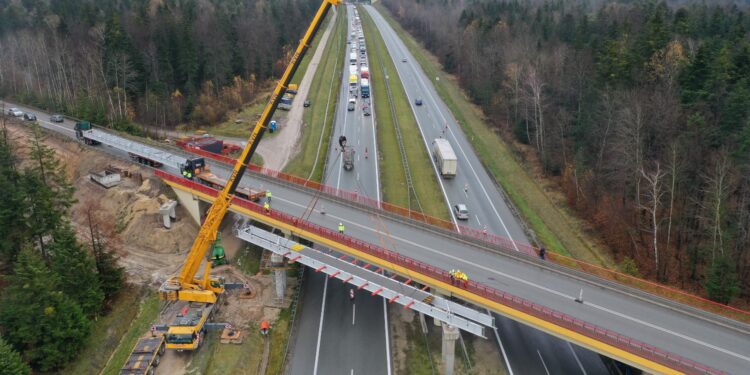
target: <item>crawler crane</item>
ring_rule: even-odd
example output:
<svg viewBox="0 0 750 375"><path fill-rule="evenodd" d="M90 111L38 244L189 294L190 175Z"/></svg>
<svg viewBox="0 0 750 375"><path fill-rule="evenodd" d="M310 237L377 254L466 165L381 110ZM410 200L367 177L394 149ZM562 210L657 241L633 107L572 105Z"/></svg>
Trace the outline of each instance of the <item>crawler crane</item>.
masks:
<svg viewBox="0 0 750 375"><path fill-rule="evenodd" d="M257 122L226 184L215 200L204 221L178 276L173 277L164 282L160 288L161 300L182 301L185 306L181 308L178 318L169 324L166 336L167 349L186 350L194 350L199 347L205 334L205 325L211 315L219 297L224 293L224 287L220 279L210 278L211 264L206 262L203 278L195 278L211 244L215 241L220 224L226 213L244 172L264 133L278 105L303 57L331 7L340 4L342 0L324 0L296 50L290 62L278 83L260 118Z"/></svg>

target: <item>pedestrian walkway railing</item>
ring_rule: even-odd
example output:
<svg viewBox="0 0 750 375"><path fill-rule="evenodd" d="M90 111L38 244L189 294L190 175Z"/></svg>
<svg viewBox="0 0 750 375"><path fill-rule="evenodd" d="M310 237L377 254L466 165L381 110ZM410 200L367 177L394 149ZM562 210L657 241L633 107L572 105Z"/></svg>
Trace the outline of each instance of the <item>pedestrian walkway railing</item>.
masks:
<svg viewBox="0 0 750 375"><path fill-rule="evenodd" d="M457 294L467 293L481 298L472 300L488 308L495 309L490 301L556 325L563 328L664 366L691 374L723 374L723 372L599 326L587 322L475 281L470 280ZM416 280L420 274L423 283L448 290L452 287L449 272L406 256L349 236L277 210L272 210L267 213L259 204L235 197L231 203L253 213L255 217L268 217L270 225L274 221L290 225L300 231L298 235L305 237L305 232L324 238L339 245L337 250L347 252L347 248L375 257L383 262L386 268L397 266L412 272L409 276ZM212 198L218 195L217 190L183 178L155 169L156 175L166 181L183 186Z"/></svg>
<svg viewBox="0 0 750 375"><path fill-rule="evenodd" d="M281 180L376 209L381 210L443 229L454 231L497 248L509 251L518 251L527 255L538 256L539 249L529 244L522 243L478 229L460 225L456 226L453 222L431 216L392 204L372 199L359 193L339 189L278 171L250 164L248 170L273 178ZM604 279L613 281L655 295L712 313L750 324L750 311L737 308L712 301L700 296L637 277L619 272L549 251L546 251L546 258L550 261L562 266L578 270ZM194 148L184 148L188 151L230 165L235 165L236 159Z"/></svg>

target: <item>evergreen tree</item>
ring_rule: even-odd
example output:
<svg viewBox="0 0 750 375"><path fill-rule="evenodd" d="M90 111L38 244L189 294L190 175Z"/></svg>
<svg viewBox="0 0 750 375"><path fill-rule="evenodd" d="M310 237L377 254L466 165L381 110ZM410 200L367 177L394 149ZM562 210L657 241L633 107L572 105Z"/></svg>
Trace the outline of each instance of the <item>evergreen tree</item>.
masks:
<svg viewBox="0 0 750 375"><path fill-rule="evenodd" d="M75 201L73 197L74 188L67 180L64 168L56 156L55 151L44 143L45 138L38 125L34 125L30 143L30 166L25 172L22 179L22 184L26 198L27 210L27 224L30 231L36 240L43 256L47 256L45 240L45 236L49 235L60 226L72 205Z"/></svg>
<svg viewBox="0 0 750 375"><path fill-rule="evenodd" d="M117 264L117 257L113 253L108 250L104 244L100 244L95 247L94 252L97 274L101 289L106 300L110 300L119 292L123 285L124 281L124 269Z"/></svg>
<svg viewBox="0 0 750 375"><path fill-rule="evenodd" d="M8 343L23 353L35 370L46 371L56 370L74 358L83 345L89 333L90 324L78 305L61 291L59 278L34 251L27 247L20 252L14 268L15 274L8 278L8 284L0 300L0 323L4 328L4 335Z"/></svg>
<svg viewBox="0 0 750 375"><path fill-rule="evenodd" d="M0 244L0 258L7 264L12 264L15 260L17 255L20 250L20 244L23 243L28 233L25 227L24 216L19 213L27 212L23 199L22 191L19 185L20 176L16 168L16 160L14 152L11 146L7 141L7 134L4 128L0 133L0 191L3 191L0 195L0 238L4 239Z"/></svg>
<svg viewBox="0 0 750 375"><path fill-rule="evenodd" d="M100 311L104 298L97 273L96 264L92 258L76 240L73 230L64 225L53 234L54 241L49 246L52 268L60 278L63 293L78 303L84 313L88 316L94 316Z"/></svg>
<svg viewBox="0 0 750 375"><path fill-rule="evenodd" d="M723 256L716 259L709 270L708 277L704 285L710 299L723 304L728 304L734 296L738 295L740 291L739 282L735 268L728 256Z"/></svg>
<svg viewBox="0 0 750 375"><path fill-rule="evenodd" d="M22 359L20 355L0 336L0 374L7 375L29 375L30 369L26 363Z"/></svg>

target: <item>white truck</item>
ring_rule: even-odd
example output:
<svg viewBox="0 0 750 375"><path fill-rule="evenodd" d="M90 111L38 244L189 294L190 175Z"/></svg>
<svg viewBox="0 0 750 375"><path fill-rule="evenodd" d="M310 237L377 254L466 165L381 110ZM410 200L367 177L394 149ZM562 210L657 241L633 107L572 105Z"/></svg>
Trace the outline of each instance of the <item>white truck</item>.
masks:
<svg viewBox="0 0 750 375"><path fill-rule="evenodd" d="M442 138L438 138L433 141L433 158L441 175L445 178L454 178L457 172L457 157L451 145L448 140Z"/></svg>

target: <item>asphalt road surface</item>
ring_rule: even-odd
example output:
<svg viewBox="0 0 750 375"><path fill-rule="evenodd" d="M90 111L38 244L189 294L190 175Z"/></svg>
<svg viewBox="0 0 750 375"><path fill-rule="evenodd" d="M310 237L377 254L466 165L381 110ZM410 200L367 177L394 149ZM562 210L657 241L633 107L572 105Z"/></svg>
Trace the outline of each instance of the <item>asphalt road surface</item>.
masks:
<svg viewBox="0 0 750 375"><path fill-rule="evenodd" d="M476 281L599 326L729 373L744 374L750 366L750 327L737 323L728 323L719 318L696 312L688 307L662 301L658 298L635 294L625 287L604 285L593 279L576 277L566 271L546 267L544 262L504 255L465 242L454 234L443 234L419 225L381 215L378 220L388 228L389 238L399 252L422 262L444 269L459 267L470 275ZM374 224L372 214L322 196L309 220L323 226L334 229L340 220L347 225L347 235L377 245L384 234ZM274 193L273 208L295 216L303 216L312 198L309 192L249 173L241 181L241 186L270 186ZM72 122L67 121L63 124L48 123L48 114L18 105L6 105L36 113L43 127L73 137ZM218 163L208 162L215 174L225 177L229 174L229 167ZM95 146L100 150L117 157L128 157L123 151L105 146ZM584 303L573 302L582 288L586 294ZM174 168L164 166L165 171L178 175ZM327 210L324 216L319 209L322 203ZM173 153L186 154L171 148ZM511 341L506 347L517 344Z"/></svg>
<svg viewBox="0 0 750 375"><path fill-rule="evenodd" d="M373 7L366 6L384 40L386 46L397 70L422 134L428 153L432 151L432 140L439 138L448 139L458 157L458 173L454 179L442 179L435 167L435 172L440 182L449 208L460 203L467 204L471 217L461 224L480 229L525 243L529 242L519 222L508 207L492 180L485 170L449 109L441 99L417 62L391 27ZM498 332L493 334L506 357L506 364L512 372L520 374L546 374L550 363L555 364L552 368L567 374L606 374L607 370L598 354L576 346L570 347L567 342L494 313ZM420 106L415 105L417 98L423 102Z"/></svg>
<svg viewBox="0 0 750 375"><path fill-rule="evenodd" d="M348 297L352 287L336 279L330 279L307 268L303 292L304 298L299 314L299 330L295 336L295 348L291 362L291 374L367 374L378 375L390 373L390 358L388 344L388 328L385 299L363 292L355 292L354 302ZM346 6L348 30L345 37L354 44L346 44L346 48L340 56L343 66L332 139L327 157L328 161L323 183L350 191L356 191L373 199L380 199L378 174L376 157L365 157L365 153L376 155L375 123L372 116L364 116L363 109L364 100L351 95L349 84L350 46L356 46L356 37L352 38L351 33L356 32L354 22L354 7ZM338 140L343 134L347 139L347 146L355 150L353 170L345 170ZM347 111L347 101L353 97L357 103L354 111ZM357 51L357 68L368 59Z"/></svg>

